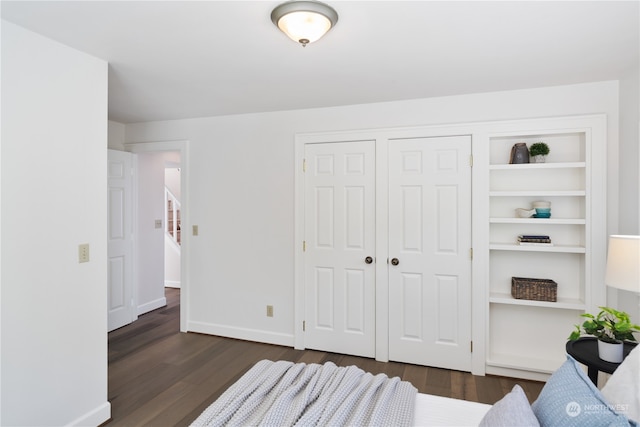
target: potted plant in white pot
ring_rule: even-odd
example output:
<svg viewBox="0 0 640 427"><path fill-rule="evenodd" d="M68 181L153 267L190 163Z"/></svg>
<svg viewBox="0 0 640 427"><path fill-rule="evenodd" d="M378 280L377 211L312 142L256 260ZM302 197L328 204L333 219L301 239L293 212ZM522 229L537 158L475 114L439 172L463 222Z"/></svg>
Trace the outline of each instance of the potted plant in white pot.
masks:
<svg viewBox="0 0 640 427"><path fill-rule="evenodd" d="M580 315L587 319L582 325L576 325L576 329L569 335L569 340L576 340L583 334L592 335L598 339L598 347L599 357L603 360L614 363L620 363L623 359L623 347L624 341L636 341L633 332L640 332L640 325L632 324L628 314L608 307L598 307L602 310L595 316L588 313Z"/></svg>
<svg viewBox="0 0 640 427"><path fill-rule="evenodd" d="M535 164L536 163L544 163L548 154L549 154L550 150L549 146L545 142L540 141L532 144L529 148L529 153Z"/></svg>

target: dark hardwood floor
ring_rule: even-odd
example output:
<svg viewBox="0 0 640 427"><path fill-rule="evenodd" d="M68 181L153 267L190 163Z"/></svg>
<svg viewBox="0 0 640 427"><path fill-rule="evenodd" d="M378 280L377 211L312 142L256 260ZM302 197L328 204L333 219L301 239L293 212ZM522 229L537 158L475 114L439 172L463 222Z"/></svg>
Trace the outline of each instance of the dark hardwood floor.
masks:
<svg viewBox="0 0 640 427"><path fill-rule="evenodd" d="M226 389L259 360L265 359L312 363L331 361L340 366L356 365L366 371L400 377L412 383L420 392L492 404L503 397L517 383L521 385L531 402L536 399L545 383L492 376L474 376L468 373L394 362L384 363L370 359L311 350L301 351L291 348L199 334L179 332L179 290L166 288L167 306L142 316L135 322L108 334L108 379L109 385L108 398L111 403L112 419L108 426L180 426L189 424Z"/></svg>

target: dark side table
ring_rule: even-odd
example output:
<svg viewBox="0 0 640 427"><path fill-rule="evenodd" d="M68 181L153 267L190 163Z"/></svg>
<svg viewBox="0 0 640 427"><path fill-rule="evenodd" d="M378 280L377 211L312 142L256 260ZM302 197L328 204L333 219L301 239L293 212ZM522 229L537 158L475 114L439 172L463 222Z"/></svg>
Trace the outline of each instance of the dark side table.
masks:
<svg viewBox="0 0 640 427"><path fill-rule="evenodd" d="M587 366L588 370L588 375L592 382L597 386L598 370L610 374L616 370L620 363L613 363L602 360L598 356L597 339L592 337L584 337L574 341L568 341L566 344L566 352L570 355L577 361ZM636 343L624 342L623 360L637 344Z"/></svg>

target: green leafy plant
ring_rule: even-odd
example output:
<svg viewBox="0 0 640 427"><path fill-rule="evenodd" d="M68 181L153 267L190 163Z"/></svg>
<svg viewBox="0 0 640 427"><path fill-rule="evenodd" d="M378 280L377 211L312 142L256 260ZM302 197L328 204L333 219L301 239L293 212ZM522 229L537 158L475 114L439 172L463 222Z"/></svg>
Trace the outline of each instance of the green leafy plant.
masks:
<svg viewBox="0 0 640 427"><path fill-rule="evenodd" d="M550 150L549 146L546 143L542 142L537 142L533 144L532 144L529 150L531 156L543 155L545 156L549 154Z"/></svg>
<svg viewBox="0 0 640 427"><path fill-rule="evenodd" d="M594 336L603 341L611 343L618 343L626 340L631 341L637 341L632 332L640 332L640 325L632 324L628 314L608 307L598 307L602 310L595 316L588 313L580 315L587 319L582 325L576 325L576 329L572 332L568 339L575 340L579 338L582 333Z"/></svg>

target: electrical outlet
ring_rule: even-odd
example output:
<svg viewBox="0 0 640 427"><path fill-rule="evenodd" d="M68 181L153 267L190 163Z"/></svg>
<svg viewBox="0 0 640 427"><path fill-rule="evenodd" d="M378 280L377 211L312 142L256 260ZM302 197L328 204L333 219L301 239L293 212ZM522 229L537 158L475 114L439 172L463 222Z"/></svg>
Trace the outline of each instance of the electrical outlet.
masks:
<svg viewBox="0 0 640 427"><path fill-rule="evenodd" d="M273 306L271 305L267 305L267 317L273 317Z"/></svg>
<svg viewBox="0 0 640 427"><path fill-rule="evenodd" d="M80 244L78 247L78 253L79 263L84 263L89 262L90 258L90 251L89 244Z"/></svg>
<svg viewBox="0 0 640 427"><path fill-rule="evenodd" d="M198 236L198 225L193 225L192 228L192 235L194 236Z"/></svg>

